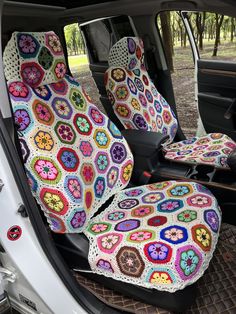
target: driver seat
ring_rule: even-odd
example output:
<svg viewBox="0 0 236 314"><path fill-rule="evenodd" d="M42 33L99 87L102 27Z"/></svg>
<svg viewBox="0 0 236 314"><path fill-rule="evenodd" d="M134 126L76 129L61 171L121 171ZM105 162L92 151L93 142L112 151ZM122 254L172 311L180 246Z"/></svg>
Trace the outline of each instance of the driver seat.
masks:
<svg viewBox="0 0 236 314"><path fill-rule="evenodd" d="M113 123L93 105L90 98L84 91L76 80L66 74L66 67L62 46L55 32L38 33L14 32L4 51L4 69L26 173L32 192L46 218L53 233L66 235L74 249L78 252L77 264L79 269L81 259L87 260L91 274L114 286L117 290L146 301L147 295L152 295L149 303L176 311L183 311L193 301L192 284L201 277L208 266L217 243L221 221L221 214L217 201L208 189L198 183L169 181L139 187L128 188L133 166L133 157L126 141ZM104 203L109 200L110 204Z"/></svg>

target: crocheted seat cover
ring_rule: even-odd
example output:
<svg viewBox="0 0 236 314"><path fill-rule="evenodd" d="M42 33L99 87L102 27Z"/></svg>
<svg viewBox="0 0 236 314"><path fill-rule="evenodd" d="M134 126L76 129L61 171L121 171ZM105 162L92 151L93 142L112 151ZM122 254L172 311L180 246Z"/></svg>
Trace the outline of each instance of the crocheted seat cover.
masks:
<svg viewBox="0 0 236 314"><path fill-rule="evenodd" d="M167 159L188 163L209 164L219 167L228 167L227 162L227 158L232 151L236 146L235 142L226 135L214 134L209 134L208 136L200 138L192 138L168 146L173 140L178 127L178 123L172 110L164 98L159 94L151 80L145 68L143 59L144 53L142 40L135 37L124 37L112 47L109 56L109 68L105 74L105 83L108 97L112 105L115 113L125 128L147 130L160 132L169 135L170 140L165 143L163 151Z"/></svg>
<svg viewBox="0 0 236 314"><path fill-rule="evenodd" d="M168 143L172 142L177 130L177 121L174 114L169 105L156 89L149 77L143 62L143 44L141 40L137 38L129 38L125 37L116 43L111 49L109 56L109 68L105 74L105 84L108 97L113 107L114 112L125 128L146 130L151 131L156 131L170 136Z"/></svg>
<svg viewBox="0 0 236 314"><path fill-rule="evenodd" d="M230 138L226 135L218 133L213 133L200 138L196 137L191 138L180 142L174 143L170 145L164 147L163 150L165 153L165 158L171 160L201 164L208 164L213 165L220 168L220 167L229 168L227 164L227 159L229 155L236 147L236 143Z"/></svg>
<svg viewBox="0 0 236 314"><path fill-rule="evenodd" d="M116 195L113 202L108 209L92 220L85 233L90 240L89 262L93 271L115 279L149 288L173 292L183 288L200 278L208 266L217 242L221 220L221 213L214 196L203 186L195 183L168 181L160 183L128 189Z"/></svg>
<svg viewBox="0 0 236 314"><path fill-rule="evenodd" d="M14 33L4 52L4 61L9 93L13 109L24 161L29 181L33 194L43 210L53 231L62 233L69 232L84 232L90 241L89 254L89 262L93 271L126 282L131 282L138 285L172 292L181 289L197 280L203 273L207 267L214 251L218 236L221 218L217 202L207 189L198 184L172 181L119 191L128 184L132 172L133 158L127 144L114 124L97 109L78 83L65 74L65 64L60 43L56 35L50 31L49 33ZM103 203L118 191L110 206L95 218L91 218Z"/></svg>
<svg viewBox="0 0 236 314"><path fill-rule="evenodd" d="M27 173L33 194L43 210L52 230L59 233L83 231L90 219L105 201L128 184L132 172L133 158L128 146L116 126L92 104L91 100L78 83L65 74L66 69L64 57L59 39L53 32L43 33L20 33L14 32L5 49L4 56L5 71L8 82L8 89L14 113L15 122L18 126L18 134Z"/></svg>

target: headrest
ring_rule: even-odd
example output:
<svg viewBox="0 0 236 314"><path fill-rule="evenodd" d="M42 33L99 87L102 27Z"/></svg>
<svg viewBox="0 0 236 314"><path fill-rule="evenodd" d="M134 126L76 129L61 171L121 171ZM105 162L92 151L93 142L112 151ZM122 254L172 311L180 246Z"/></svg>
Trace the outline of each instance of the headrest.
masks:
<svg viewBox="0 0 236 314"><path fill-rule="evenodd" d="M143 64L143 59L144 51L143 44L142 40L136 37L124 37L115 44L110 50L108 62L110 67L124 67L128 70L131 70L140 69Z"/></svg>
<svg viewBox="0 0 236 314"><path fill-rule="evenodd" d="M64 78L66 71L66 65L62 47L58 36L52 31L48 32L38 32L32 33L24 32L14 32L11 38L5 48L3 57L5 77L9 81L22 81L30 86L34 88L56 82Z"/></svg>

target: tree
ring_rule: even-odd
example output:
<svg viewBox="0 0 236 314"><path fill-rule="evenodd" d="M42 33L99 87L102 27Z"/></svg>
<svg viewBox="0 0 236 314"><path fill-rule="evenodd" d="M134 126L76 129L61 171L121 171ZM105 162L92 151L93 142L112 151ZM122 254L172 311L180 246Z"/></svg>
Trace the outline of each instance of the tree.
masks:
<svg viewBox="0 0 236 314"><path fill-rule="evenodd" d="M213 52L212 56L214 57L217 56L218 48L220 41L220 32L222 24L224 19L224 15L215 14L215 22L216 20L215 27L215 40Z"/></svg>
<svg viewBox="0 0 236 314"><path fill-rule="evenodd" d="M234 39L235 25L235 21L234 17L231 17L231 21L230 32L230 39L232 43Z"/></svg>
<svg viewBox="0 0 236 314"><path fill-rule="evenodd" d="M77 23L75 23L73 24L67 25L65 28L65 35L67 47L69 54L73 54L76 55L82 52L83 53L85 53L85 49L83 40L79 27Z"/></svg>
<svg viewBox="0 0 236 314"><path fill-rule="evenodd" d="M170 18L170 11L160 12L160 17L162 32L163 42L165 50L168 66L171 72L175 71L174 70L173 61L173 43L171 31Z"/></svg>
<svg viewBox="0 0 236 314"><path fill-rule="evenodd" d="M206 13L207 12L202 12L204 13L196 13L196 24L198 35L198 45L200 50L203 50L203 34L205 29Z"/></svg>

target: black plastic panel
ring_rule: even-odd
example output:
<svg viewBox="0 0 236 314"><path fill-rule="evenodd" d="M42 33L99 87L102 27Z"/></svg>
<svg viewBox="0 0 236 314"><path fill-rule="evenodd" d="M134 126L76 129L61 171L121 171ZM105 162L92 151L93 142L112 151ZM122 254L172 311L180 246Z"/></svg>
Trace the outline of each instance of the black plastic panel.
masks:
<svg viewBox="0 0 236 314"><path fill-rule="evenodd" d="M198 60L198 102L200 114L207 133L216 132L220 132L226 134L236 141L236 106L231 106L236 98L236 63L221 61ZM226 113L230 110L230 114Z"/></svg>

